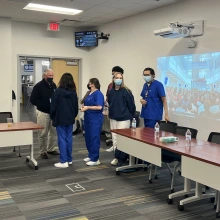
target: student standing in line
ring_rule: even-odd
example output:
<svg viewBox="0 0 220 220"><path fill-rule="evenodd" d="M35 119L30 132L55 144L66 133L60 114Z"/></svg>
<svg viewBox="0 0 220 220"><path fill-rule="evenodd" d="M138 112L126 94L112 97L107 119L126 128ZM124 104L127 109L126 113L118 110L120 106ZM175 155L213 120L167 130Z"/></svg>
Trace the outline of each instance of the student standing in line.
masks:
<svg viewBox="0 0 220 220"><path fill-rule="evenodd" d="M88 152L88 157L83 160L87 163L85 164L89 166L99 165L100 163L99 159L100 141L100 135L102 127L103 121L103 113L102 115L104 104L104 97L100 90L100 84L98 79L97 78L93 78L89 80L89 84L90 92L84 100L84 104L82 106L81 111L84 112L84 119L85 139L86 145Z"/></svg>
<svg viewBox="0 0 220 220"><path fill-rule="evenodd" d="M112 69L112 78L113 78L115 73L118 72L122 74L124 73L124 70L119 66L114 66ZM106 94L106 102L108 102L108 96L109 92L112 88L113 86L113 80L108 86ZM114 151L114 147L113 146L109 148L105 151L109 152L113 152Z"/></svg>
<svg viewBox="0 0 220 220"><path fill-rule="evenodd" d="M78 113L78 100L76 90L76 86L73 79L72 75L69 73L64 73L60 80L58 89L54 93L52 97L51 102L50 116L53 122L53 126L56 127L57 134L58 138L58 143L60 154L60 162L54 164L55 167L62 168L67 168L72 162L72 147L73 137L72 139L73 124L75 123L75 119Z"/></svg>
<svg viewBox="0 0 220 220"><path fill-rule="evenodd" d="M117 72L114 74L113 81L113 88L108 92L109 111L110 125L111 129L118 129L129 128L130 126L131 121L135 114L136 108L134 100L134 98L131 92L124 84L123 78L123 74L121 72ZM117 148L117 135L114 133L112 133L113 146L114 150ZM113 165L117 165L120 158L116 158L110 163Z"/></svg>
<svg viewBox="0 0 220 220"><path fill-rule="evenodd" d="M145 127L147 127L154 128L155 124L162 119L163 112L163 108L164 108L165 114L165 121L169 121L167 104L165 92L164 87L162 83L154 79L155 77L155 73L153 69L151 68L145 68L143 72L143 77L146 83L144 85L141 93L141 97L142 97L140 101L142 105L141 116L143 119L144 117L144 123Z"/></svg>
<svg viewBox="0 0 220 220"><path fill-rule="evenodd" d="M87 88L88 90L84 96L80 101L80 104L83 105L84 105L84 102L86 98L89 94L91 92L90 89L89 84L87 84ZM85 134L84 127L84 112L81 112L81 116L80 117L82 126L83 134L84 135Z"/></svg>

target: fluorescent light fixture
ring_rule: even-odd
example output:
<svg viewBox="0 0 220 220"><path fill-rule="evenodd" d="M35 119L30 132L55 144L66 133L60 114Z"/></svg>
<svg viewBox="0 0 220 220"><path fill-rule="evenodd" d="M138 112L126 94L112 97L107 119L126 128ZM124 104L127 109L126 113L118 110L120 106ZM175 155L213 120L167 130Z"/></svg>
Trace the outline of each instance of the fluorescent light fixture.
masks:
<svg viewBox="0 0 220 220"><path fill-rule="evenodd" d="M26 7L25 7L22 9L29 10L44 12L53 13L62 14L71 15L75 15L82 12L82 10L80 10L68 8L59 7L46 5L38 4L29 3Z"/></svg>

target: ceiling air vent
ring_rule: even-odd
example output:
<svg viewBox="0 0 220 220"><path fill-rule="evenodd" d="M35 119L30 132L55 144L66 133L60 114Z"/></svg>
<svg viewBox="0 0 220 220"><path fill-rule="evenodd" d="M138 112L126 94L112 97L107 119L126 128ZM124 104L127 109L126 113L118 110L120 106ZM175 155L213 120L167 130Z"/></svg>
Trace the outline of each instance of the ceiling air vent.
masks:
<svg viewBox="0 0 220 220"><path fill-rule="evenodd" d="M80 23L82 21L76 20L64 19L60 22L65 25L65 24L69 25L73 24L72 25Z"/></svg>

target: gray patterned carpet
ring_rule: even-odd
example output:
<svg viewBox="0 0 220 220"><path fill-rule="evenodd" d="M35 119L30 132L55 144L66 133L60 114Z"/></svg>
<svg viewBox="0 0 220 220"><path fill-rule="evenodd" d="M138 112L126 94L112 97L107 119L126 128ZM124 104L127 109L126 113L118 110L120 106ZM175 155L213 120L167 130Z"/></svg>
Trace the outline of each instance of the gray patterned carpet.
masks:
<svg viewBox="0 0 220 220"><path fill-rule="evenodd" d="M36 134L34 140L35 146L35 157L39 163L39 170L35 171L32 167L25 163L25 158L29 153L29 147L21 147L22 158L17 157L18 152L14 153L11 148L0 148L0 220L47 220L51 219L82 220L165 220L171 219L174 220L210 220L215 219L215 210L209 200L206 200L185 206L185 211L180 213L177 209L178 201L183 198L174 199L174 204L169 205L165 202L170 191L170 176L168 172L165 168L159 169L159 179L153 180L153 184L148 184L148 172L141 170L136 172L124 173L119 176L115 176L115 167L110 166L110 162L113 158L113 154L105 152L106 148L103 135L100 157L101 165L94 167L87 167L83 161L87 154L85 147L83 136L80 134L74 137L73 152L74 160L73 165L66 169L58 169L52 165L59 160L59 156L49 156L48 160L41 159L38 154L38 148ZM181 190L183 186L183 179L178 174L175 190Z"/></svg>

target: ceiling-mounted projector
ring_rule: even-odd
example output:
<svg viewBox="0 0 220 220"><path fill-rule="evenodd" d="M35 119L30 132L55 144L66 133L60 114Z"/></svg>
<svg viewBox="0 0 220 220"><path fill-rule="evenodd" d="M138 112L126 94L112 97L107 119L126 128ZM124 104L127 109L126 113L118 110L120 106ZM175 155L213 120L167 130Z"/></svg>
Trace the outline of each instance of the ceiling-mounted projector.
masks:
<svg viewBox="0 0 220 220"><path fill-rule="evenodd" d="M166 38L179 38L186 37L190 35L190 30L186 27L168 27L166 28L165 28L157 30L154 31L154 35L156 36L160 36Z"/></svg>
<svg viewBox="0 0 220 220"><path fill-rule="evenodd" d="M197 21L185 23L181 23L175 22L170 23L168 27L159 29L154 31L154 35L156 36L160 36L166 38L184 38L189 37L202 36L204 32L204 22L202 19L201 21Z"/></svg>

